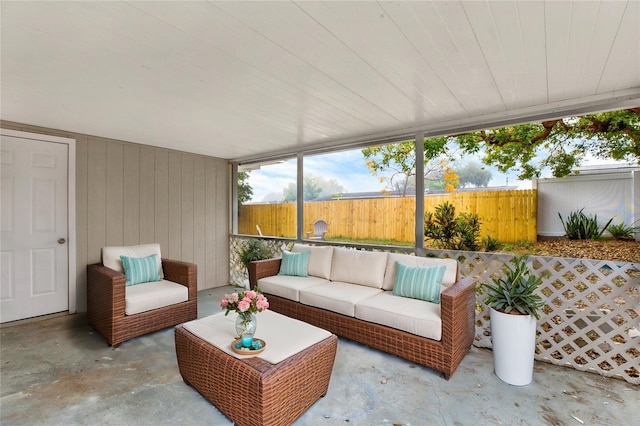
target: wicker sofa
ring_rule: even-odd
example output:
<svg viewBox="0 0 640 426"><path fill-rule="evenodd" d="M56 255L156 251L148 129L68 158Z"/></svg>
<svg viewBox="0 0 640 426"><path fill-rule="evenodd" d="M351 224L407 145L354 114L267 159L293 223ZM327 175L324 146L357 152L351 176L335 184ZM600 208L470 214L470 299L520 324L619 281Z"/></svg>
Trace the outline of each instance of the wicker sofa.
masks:
<svg viewBox="0 0 640 426"><path fill-rule="evenodd" d="M102 263L87 265L87 315L89 324L106 339L109 345L117 347L126 340L192 320L197 318L197 264L161 258L159 244L147 244L138 246L120 247L103 247L102 252ZM159 260L158 271L160 280L126 287L126 278L119 256L142 257L155 253Z"/></svg>
<svg viewBox="0 0 640 426"><path fill-rule="evenodd" d="M250 288L257 286L267 295L272 310L325 329L340 336L398 356L441 372L448 380L471 347L475 332L475 280L470 277L458 280L457 262L452 259L439 259L392 253L364 251L327 246L316 246L296 244L291 251L295 253L309 251L307 276L285 275L280 274L282 258L250 262L249 267ZM393 290L398 262L413 267L445 265L446 269L442 282L439 304L428 301L394 295Z"/></svg>

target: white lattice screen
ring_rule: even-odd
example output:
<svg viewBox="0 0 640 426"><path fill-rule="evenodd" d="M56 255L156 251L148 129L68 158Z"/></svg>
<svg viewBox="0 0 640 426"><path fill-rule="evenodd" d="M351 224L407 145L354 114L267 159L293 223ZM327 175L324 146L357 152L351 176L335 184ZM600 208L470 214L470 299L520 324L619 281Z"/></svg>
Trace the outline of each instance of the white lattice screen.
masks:
<svg viewBox="0 0 640 426"><path fill-rule="evenodd" d="M242 247L247 243L248 239L244 238L230 237L230 284L242 287L248 287L248 277L246 268L242 264L239 259L239 253ZM283 244L288 244L288 241L269 239L264 239L263 242L271 251L276 256L280 256Z"/></svg>
<svg viewBox="0 0 640 426"><path fill-rule="evenodd" d="M640 384L640 264L578 259L531 256L528 260L529 266L544 279L539 291L546 303L537 327L536 360L544 361L612 377L618 377L635 384ZM430 251L430 255L457 259L461 276L474 276L480 282L486 282L500 274L501 269L513 256L504 254L452 251ZM491 348L489 311L483 302L485 295L477 291L476 331L475 346ZM237 259L238 247L247 240L239 238L231 238L231 282L240 285L246 280L246 272ZM275 253L280 253L283 240L264 240Z"/></svg>
<svg viewBox="0 0 640 426"><path fill-rule="evenodd" d="M528 261L529 266L544 279L539 291L546 303L537 327L536 359L567 366L583 371L591 371L606 376L615 376L636 384L640 383L640 264L590 260L531 256ZM504 263L509 261L512 256L484 253L448 252L449 257L458 256L462 274L476 276L481 281L489 281L492 274L497 274ZM482 302L485 296L478 293L478 312L476 316L476 347L491 347L490 334L489 310Z"/></svg>

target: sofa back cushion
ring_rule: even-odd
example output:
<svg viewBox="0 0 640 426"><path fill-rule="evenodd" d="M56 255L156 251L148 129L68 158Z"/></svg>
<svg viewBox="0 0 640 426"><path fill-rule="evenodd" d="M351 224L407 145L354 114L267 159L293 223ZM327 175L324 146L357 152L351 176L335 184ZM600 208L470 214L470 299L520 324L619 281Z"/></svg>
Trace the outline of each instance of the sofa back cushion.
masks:
<svg viewBox="0 0 640 426"><path fill-rule="evenodd" d="M363 285L376 288L382 288L387 262L387 252L375 252L351 249L334 248L330 280Z"/></svg>
<svg viewBox="0 0 640 426"><path fill-rule="evenodd" d="M404 254L389 253L386 268L382 289L387 290L393 290L394 285L396 278L396 261L411 266L430 266L445 265L446 269L442 281L442 285L448 287L456 283L457 277L458 262L454 259L445 259L426 257L422 257Z"/></svg>
<svg viewBox="0 0 640 426"><path fill-rule="evenodd" d="M164 278L162 267L160 244L146 244L144 245L117 247L102 247L102 262L104 266L124 274L125 273L120 256L124 256L132 258L144 258L154 254L157 254L157 259L158 276L160 279Z"/></svg>
<svg viewBox="0 0 640 426"><path fill-rule="evenodd" d="M306 252L294 253L286 251L282 251L282 258L280 268L278 275L283 275L304 277L308 277L308 266L310 253Z"/></svg>
<svg viewBox="0 0 640 426"><path fill-rule="evenodd" d="M305 252L310 252L308 264L308 275L326 279L330 279L333 253L334 248L330 246L315 246L300 244L294 244L294 245L291 251L294 253Z"/></svg>
<svg viewBox="0 0 640 426"><path fill-rule="evenodd" d="M440 300L441 283L446 268L445 265L431 266L409 266L400 262L396 262L396 278L392 294L398 296L418 299L439 304Z"/></svg>

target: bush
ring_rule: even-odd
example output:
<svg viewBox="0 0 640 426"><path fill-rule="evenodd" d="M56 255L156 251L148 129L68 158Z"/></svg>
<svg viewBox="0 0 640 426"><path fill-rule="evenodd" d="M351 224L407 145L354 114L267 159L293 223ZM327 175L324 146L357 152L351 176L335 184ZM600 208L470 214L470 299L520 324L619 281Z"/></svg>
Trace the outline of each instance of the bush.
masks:
<svg viewBox="0 0 640 426"><path fill-rule="evenodd" d="M239 250L239 259L246 269L250 261L269 259L272 255L271 251L266 245L263 241L256 239L251 239Z"/></svg>
<svg viewBox="0 0 640 426"><path fill-rule="evenodd" d="M434 241L438 247L444 249L477 251L479 247L477 241L479 237L480 229L480 223L478 214L463 213L456 217L455 208L452 204L445 202L435 208L435 213L430 212L426 212L424 221L425 229L424 233L426 237Z"/></svg>
<svg viewBox="0 0 640 426"><path fill-rule="evenodd" d="M569 239L578 239L582 240L587 239L599 239L610 224L613 219L612 217L604 227L600 229L597 220L597 214L592 217L587 217L583 212L584 208L576 212L571 212L568 217L566 224L559 212L558 215L559 216L566 234Z"/></svg>
<svg viewBox="0 0 640 426"><path fill-rule="evenodd" d="M504 244L499 241L499 240L494 238L490 236L486 236L482 241L482 244L484 248L485 252L489 252L498 250L502 248Z"/></svg>
<svg viewBox="0 0 640 426"><path fill-rule="evenodd" d="M608 231L615 239L622 240L633 240L636 233L640 232L640 226L631 226L634 224L627 226L622 222L616 225L611 225L608 227Z"/></svg>

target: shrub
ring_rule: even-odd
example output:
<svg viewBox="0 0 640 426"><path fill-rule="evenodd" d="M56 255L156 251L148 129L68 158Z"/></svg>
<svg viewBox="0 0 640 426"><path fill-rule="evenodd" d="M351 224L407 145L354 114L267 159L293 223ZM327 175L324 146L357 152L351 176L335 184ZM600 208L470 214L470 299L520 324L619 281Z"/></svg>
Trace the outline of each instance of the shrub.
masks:
<svg viewBox="0 0 640 426"><path fill-rule="evenodd" d="M479 247L477 241L479 237L481 223L477 214L463 213L455 220L458 226L458 250L463 250L478 251Z"/></svg>
<svg viewBox="0 0 640 426"><path fill-rule="evenodd" d="M627 226L622 222L616 225L612 224L607 228L609 233L616 239L621 240L633 240L636 233L640 232L640 226L631 226L634 224Z"/></svg>
<svg viewBox="0 0 640 426"><path fill-rule="evenodd" d="M271 251L266 245L263 241L256 239L251 239L239 250L239 259L246 268L250 262L256 260L260 260L269 259L272 255Z"/></svg>
<svg viewBox="0 0 640 426"><path fill-rule="evenodd" d="M478 214L463 213L456 217L455 208L452 204L446 202L435 207L435 213L431 212L426 212L424 221L425 229L424 233L426 237L434 241L438 247L445 249L478 251L479 246L477 243L480 231L480 223Z"/></svg>
<svg viewBox="0 0 640 426"><path fill-rule="evenodd" d="M576 212L571 212L568 217L566 224L559 212L558 215L559 216L566 234L569 239L599 239L610 224L613 219L612 217L605 226L600 229L597 220L597 214L592 217L587 217L583 212L584 208Z"/></svg>
<svg viewBox="0 0 640 426"><path fill-rule="evenodd" d="M504 244L499 241L499 240L494 238L490 236L486 236L482 241L482 244L484 248L485 252L489 252L498 250L502 248Z"/></svg>

